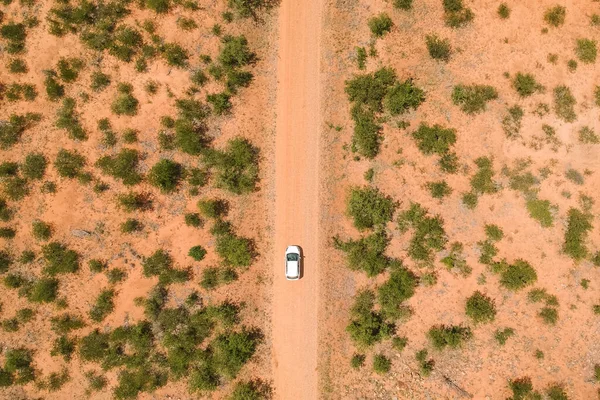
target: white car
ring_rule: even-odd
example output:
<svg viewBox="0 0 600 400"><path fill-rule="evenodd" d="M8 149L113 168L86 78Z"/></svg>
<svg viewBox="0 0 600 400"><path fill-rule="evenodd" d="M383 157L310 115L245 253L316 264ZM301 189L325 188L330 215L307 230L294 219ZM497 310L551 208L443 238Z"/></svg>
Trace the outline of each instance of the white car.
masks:
<svg viewBox="0 0 600 400"><path fill-rule="evenodd" d="M286 250L285 257L285 275L287 280L297 280L300 278L301 270L301 251L299 246L288 246Z"/></svg>

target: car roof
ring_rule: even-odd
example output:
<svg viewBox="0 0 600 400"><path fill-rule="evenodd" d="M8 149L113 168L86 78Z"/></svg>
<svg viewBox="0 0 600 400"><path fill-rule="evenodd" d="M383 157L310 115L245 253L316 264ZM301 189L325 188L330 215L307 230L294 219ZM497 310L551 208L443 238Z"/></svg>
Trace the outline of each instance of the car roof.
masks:
<svg viewBox="0 0 600 400"><path fill-rule="evenodd" d="M299 273L299 262L297 261L287 261L286 264L286 276L289 277L293 278L298 277Z"/></svg>

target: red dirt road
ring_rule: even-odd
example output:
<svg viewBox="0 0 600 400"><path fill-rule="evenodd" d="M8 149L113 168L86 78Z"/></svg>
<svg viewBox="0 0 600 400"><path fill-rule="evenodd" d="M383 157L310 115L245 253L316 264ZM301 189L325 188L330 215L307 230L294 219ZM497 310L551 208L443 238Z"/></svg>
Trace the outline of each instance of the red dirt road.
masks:
<svg viewBox="0 0 600 400"><path fill-rule="evenodd" d="M318 179L319 167L320 107L320 54L321 0L302 1L282 0L279 21L280 28L278 69L276 160L275 203L274 290L272 323L273 355L275 398L280 399L318 399L317 378L317 328L318 306L319 192ZM284 274L284 251L289 244L302 246L304 258L304 275L299 281L286 281Z"/></svg>

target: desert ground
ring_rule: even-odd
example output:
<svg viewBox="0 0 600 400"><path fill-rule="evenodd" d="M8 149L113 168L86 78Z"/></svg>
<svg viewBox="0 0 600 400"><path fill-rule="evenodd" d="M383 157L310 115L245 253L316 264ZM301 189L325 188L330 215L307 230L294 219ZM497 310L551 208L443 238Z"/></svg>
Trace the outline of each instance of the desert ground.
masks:
<svg viewBox="0 0 600 400"><path fill-rule="evenodd" d="M600 3L595 1L537 2L434 0L202 0L88 1L4 0L0 10L0 399L463 399L591 399L600 397L600 260L599 223L600 70L596 55L600 34ZM302 246L303 274L299 281L285 280L283 255L287 245Z"/></svg>

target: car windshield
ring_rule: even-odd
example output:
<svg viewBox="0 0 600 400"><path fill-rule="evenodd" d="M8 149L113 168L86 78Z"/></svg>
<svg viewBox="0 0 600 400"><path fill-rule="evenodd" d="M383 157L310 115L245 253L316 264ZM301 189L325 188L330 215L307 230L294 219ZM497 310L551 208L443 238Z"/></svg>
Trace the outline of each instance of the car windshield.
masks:
<svg viewBox="0 0 600 400"><path fill-rule="evenodd" d="M289 253L291 254L287 254L287 261L298 261L298 254L294 253Z"/></svg>

